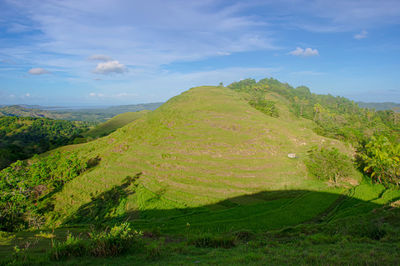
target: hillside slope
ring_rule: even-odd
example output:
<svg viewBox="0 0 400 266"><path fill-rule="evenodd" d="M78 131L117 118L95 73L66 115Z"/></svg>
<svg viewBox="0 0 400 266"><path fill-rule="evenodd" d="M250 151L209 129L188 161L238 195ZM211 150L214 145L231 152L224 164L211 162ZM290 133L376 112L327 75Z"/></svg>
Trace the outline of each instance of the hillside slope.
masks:
<svg viewBox="0 0 400 266"><path fill-rule="evenodd" d="M132 112L128 112L117 115L113 117L105 122L98 125L94 128L82 134L86 137L96 138L105 136L111 133L117 129L126 125L127 124L136 120L145 114L149 112L148 110L142 110L144 111Z"/></svg>
<svg viewBox="0 0 400 266"><path fill-rule="evenodd" d="M329 139L316 135L311 129L310 121L291 116L287 110L281 110L285 115L281 118L270 117L251 107L242 95L223 87L196 87L172 99L158 109L131 123L108 136L89 143L61 148L64 150L75 150L79 155L88 159L96 157L100 158L100 164L65 185L62 191L55 195L54 205L54 213L60 223L81 222L80 217L85 217L87 222L95 218L88 215L94 211L88 208L93 200L106 195L111 191L123 188L124 199L106 213L100 213L104 217L117 217L131 212L131 218L152 218L150 213L144 214L146 210L156 210L177 209L215 204L214 209L225 209L230 203L217 204L226 199L262 191L299 189L316 190L327 189L327 185L308 176L304 165L301 159L312 145L329 144L335 145L344 151L352 152L338 141ZM263 203L262 199L249 197L244 204ZM336 198L332 198L320 207L319 211L330 205ZM123 182L128 177L139 177L135 183ZM296 153L300 159L288 159L288 153Z"/></svg>

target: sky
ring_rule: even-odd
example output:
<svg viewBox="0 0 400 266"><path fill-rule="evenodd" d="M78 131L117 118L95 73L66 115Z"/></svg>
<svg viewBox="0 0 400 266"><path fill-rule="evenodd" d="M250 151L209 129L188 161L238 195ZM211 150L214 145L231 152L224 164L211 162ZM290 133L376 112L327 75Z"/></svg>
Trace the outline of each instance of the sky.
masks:
<svg viewBox="0 0 400 266"><path fill-rule="evenodd" d="M0 104L37 104L51 106L117 105L164 101L194 86L227 84L247 78L261 79L267 77L272 77L296 87L302 85L308 86L312 92L347 97L356 101L379 102L400 102L400 1L396 0L252 0L203 0L199 1L181 0L69 0L0 0Z"/></svg>

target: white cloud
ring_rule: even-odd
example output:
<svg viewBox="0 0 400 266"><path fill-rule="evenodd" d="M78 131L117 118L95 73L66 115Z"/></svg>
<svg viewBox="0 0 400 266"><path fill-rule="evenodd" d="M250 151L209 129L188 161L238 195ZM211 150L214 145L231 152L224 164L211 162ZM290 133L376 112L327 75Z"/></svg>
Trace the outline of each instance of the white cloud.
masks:
<svg viewBox="0 0 400 266"><path fill-rule="evenodd" d="M304 49L300 47L297 47L296 49L288 53L295 56L301 56L305 57L314 56L318 56L319 54L318 50L317 49L307 48Z"/></svg>
<svg viewBox="0 0 400 266"><path fill-rule="evenodd" d="M363 30L359 33L354 35L354 39L361 40L359 39L363 39L367 37L368 33L366 30Z"/></svg>
<svg viewBox="0 0 400 266"><path fill-rule="evenodd" d="M92 92L88 95L91 97L95 97L97 94Z"/></svg>
<svg viewBox="0 0 400 266"><path fill-rule="evenodd" d="M207 58L213 56L222 56L237 52L277 49L268 26L260 16L251 16L242 13L241 3L232 2L222 6L213 1L188 1L172 0L167 2L160 0L139 1L129 0L102 1L92 0L84 1L74 0L63 2L44 0L34 3L24 0L11 2L13 5L27 15L26 19L31 21L40 36L31 45L17 47L22 57L38 63L70 69L78 73L84 73L82 64L66 61L86 58L90 54L89 60L112 61L111 56L123 60L125 64L146 67L157 67L179 61L188 61ZM53 60L60 55L68 55L63 62Z"/></svg>
<svg viewBox="0 0 400 266"><path fill-rule="evenodd" d="M35 75L39 75L46 74L50 73L50 72L42 68L32 68L27 72L30 74Z"/></svg>
<svg viewBox="0 0 400 266"><path fill-rule="evenodd" d="M30 93L26 93L25 96L26 97L30 97L31 96Z"/></svg>
<svg viewBox="0 0 400 266"><path fill-rule="evenodd" d="M94 55L93 55L87 58L92 61L103 61L108 62L106 61L110 61L114 60L110 57L105 55L98 54Z"/></svg>
<svg viewBox="0 0 400 266"><path fill-rule="evenodd" d="M93 73L102 74L119 73L123 73L127 71L127 70L126 66L120 63L116 60L112 61L104 62L102 63L98 63L96 68Z"/></svg>

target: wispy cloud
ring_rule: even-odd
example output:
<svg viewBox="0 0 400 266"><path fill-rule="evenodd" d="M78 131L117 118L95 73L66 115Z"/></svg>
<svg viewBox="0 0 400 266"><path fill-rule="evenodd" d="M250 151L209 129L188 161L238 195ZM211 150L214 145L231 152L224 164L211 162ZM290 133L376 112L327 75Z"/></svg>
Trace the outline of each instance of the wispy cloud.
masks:
<svg viewBox="0 0 400 266"><path fill-rule="evenodd" d="M30 68L32 69L28 70L28 73L32 75L39 75L51 73L45 69L41 68Z"/></svg>
<svg viewBox="0 0 400 266"><path fill-rule="evenodd" d="M387 0L383 1L369 0L338 0L334 1L326 0L283 0L279 1L259 1L258 4L267 6L282 24L294 28L298 28L312 32L324 33L341 32L350 32L362 28L372 28L379 27L383 25L400 24L400 2L397 0Z"/></svg>
<svg viewBox="0 0 400 266"><path fill-rule="evenodd" d="M66 2L44 0L39 2L22 1L12 2L22 13L27 15L29 19L35 22L36 30L41 35L31 47L19 47L27 51L40 50L46 53L46 57L35 57L35 62L44 65L51 60L50 55L59 56L68 55L68 57L85 58L92 60L111 61L111 56L123 60L126 64L144 67L154 67L178 61L195 60L237 52L276 49L273 38L265 23L259 17L242 15L234 4L221 5L212 1L203 1L199 2L174 0L166 2L159 0L142 1L118 0L112 2L90 0L85 2L74 0ZM69 64L62 65L68 68Z"/></svg>
<svg viewBox="0 0 400 266"><path fill-rule="evenodd" d="M288 53L295 56L309 57L312 56L318 56L319 54L318 50L317 49L307 48L304 49L300 47L297 47L296 49Z"/></svg>
<svg viewBox="0 0 400 266"><path fill-rule="evenodd" d="M363 39L367 37L368 33L366 30L363 30L359 33L354 35L353 37L358 40Z"/></svg>

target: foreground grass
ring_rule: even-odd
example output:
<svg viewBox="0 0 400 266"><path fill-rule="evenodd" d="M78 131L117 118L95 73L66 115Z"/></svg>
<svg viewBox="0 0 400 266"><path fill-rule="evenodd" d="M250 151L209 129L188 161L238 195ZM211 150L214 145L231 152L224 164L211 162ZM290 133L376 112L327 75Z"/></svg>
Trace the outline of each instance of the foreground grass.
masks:
<svg viewBox="0 0 400 266"><path fill-rule="evenodd" d="M126 242L127 250L123 253L110 257L87 255L83 252L79 257L71 256L55 259L53 253L54 243L63 243L69 234L85 241L89 241L88 227L78 228L66 228L54 230L22 232L15 235L3 235L0 244L0 252L4 264L28 264L93 265L97 264L108 265L138 265L147 264L160 265L193 264L277 264L348 264L357 265L396 264L400 258L400 210L397 206L400 192L396 190L386 189L382 186L363 184L349 191L347 196L337 195L329 207L311 214L312 219L304 220L297 218L288 223L290 215L294 217L300 216L293 210L298 209L306 212L306 203L316 207L328 193L317 193L312 200L305 200L305 195L313 195L313 192L303 193L303 197L294 197L292 202L294 209L279 208L277 212L270 212L270 223L258 217L242 219L245 215L259 211L260 203L247 205L249 213L242 212L237 214L237 205L223 211L224 217L233 217L238 219L226 219L220 223L226 227L210 227L211 220L219 220L206 212L188 213L179 217L168 217L171 221L168 227L160 227L161 221L166 224L166 220L148 219L147 226L134 221L130 224L136 229L142 227L142 234L130 242ZM183 218L193 219L198 225L187 223L177 230L173 230L173 222ZM269 194L269 203L282 202ZM21 251L16 253L15 246ZM278 204L282 207L286 204Z"/></svg>
<svg viewBox="0 0 400 266"><path fill-rule="evenodd" d="M116 257L101 257L85 256L77 258L72 257L58 260L52 259L51 253L41 255L27 252L16 254L13 258L2 262L6 264L23 265L53 264L58 265L180 265L193 264L208 265L212 264L223 265L229 264L238 265L263 265L267 264L280 265L289 264L293 265L318 264L373 265L396 265L400 258L400 245L398 232L391 232L390 237L387 232L381 239L377 240L366 235L362 236L352 233L342 234L332 234L328 228L320 227L313 225L309 225L257 235L248 234L241 238L235 237L232 247L204 246L195 244L203 242L181 239L177 239L161 236L143 239L140 245L136 244L124 254ZM230 239L234 239L228 235L219 239ZM205 236L191 236L196 240ZM317 228L318 233L314 232Z"/></svg>

